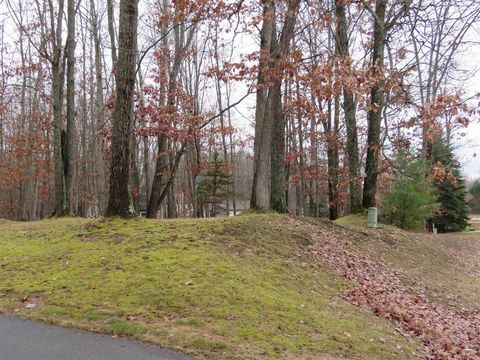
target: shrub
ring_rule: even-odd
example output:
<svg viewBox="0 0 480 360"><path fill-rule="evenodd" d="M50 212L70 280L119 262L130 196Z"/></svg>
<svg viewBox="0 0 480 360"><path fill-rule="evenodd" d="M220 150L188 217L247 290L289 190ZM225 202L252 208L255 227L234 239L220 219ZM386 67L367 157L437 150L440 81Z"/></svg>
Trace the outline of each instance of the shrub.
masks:
<svg viewBox="0 0 480 360"><path fill-rule="evenodd" d="M404 152L400 152L397 157L393 180L391 186L391 191L384 200L383 214L385 219L391 223L403 229L420 229L424 227L427 219L431 217L434 212L437 208L436 199L431 180L425 177L426 171L425 162L420 159L416 159L409 156Z"/></svg>

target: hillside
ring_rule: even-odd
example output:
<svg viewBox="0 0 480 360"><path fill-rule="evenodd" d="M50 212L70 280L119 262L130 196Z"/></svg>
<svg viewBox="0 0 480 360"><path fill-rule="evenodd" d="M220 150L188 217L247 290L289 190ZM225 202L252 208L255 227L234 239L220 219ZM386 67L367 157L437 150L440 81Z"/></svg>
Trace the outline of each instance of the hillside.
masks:
<svg viewBox="0 0 480 360"><path fill-rule="evenodd" d="M176 221L55 219L32 223L0 222L0 311L59 324L135 338L210 359L308 358L410 358L421 349L418 342L402 336L391 323L342 300L341 294L354 285L314 258L309 249L312 243L309 224L278 215L250 215L226 219L180 220Z"/></svg>
<svg viewBox="0 0 480 360"><path fill-rule="evenodd" d="M365 225L366 221L360 217L348 217L336 221L343 228L343 232L336 231L337 240L329 252L321 252L323 259L328 259L331 266L348 278L354 280L360 287L347 292L344 297L352 303L372 310L377 314L393 321L401 332L420 339L426 347L430 358L441 359L480 359L480 316L478 294L480 287L479 269L480 263L480 238L477 233L471 232L431 235L420 233L408 233L393 227L383 226L376 230L368 229ZM316 248L325 249L325 240L318 239ZM349 239L344 241L338 239Z"/></svg>
<svg viewBox="0 0 480 360"><path fill-rule="evenodd" d="M147 220L121 220L55 219L32 223L0 221L0 311L54 323L143 340L208 359L242 359L277 358L298 359L327 358L372 359L438 357L450 354L464 355L479 344L461 334L476 335L479 282L478 275L480 238L475 234L461 234L432 236L406 233L391 226L369 231L361 218L344 218L335 223L313 219L296 219L278 215L266 214L217 219L161 221Z"/></svg>
<svg viewBox="0 0 480 360"><path fill-rule="evenodd" d="M480 299L477 295L480 291L480 233L470 231L459 233L441 234L435 235L419 233L409 233L394 227L384 225L377 229L373 230L366 228L366 220L356 217L339 218L335 223L343 228L345 236L355 249L376 259L388 263L392 268L396 269L403 282L422 293L431 300L440 304L453 306L458 309L466 308L471 309L480 308Z"/></svg>

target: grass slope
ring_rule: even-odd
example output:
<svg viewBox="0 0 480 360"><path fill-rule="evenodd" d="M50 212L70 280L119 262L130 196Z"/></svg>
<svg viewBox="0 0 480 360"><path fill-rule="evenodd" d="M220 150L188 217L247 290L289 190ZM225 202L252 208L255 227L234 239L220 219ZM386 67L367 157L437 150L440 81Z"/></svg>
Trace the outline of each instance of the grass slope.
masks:
<svg viewBox="0 0 480 360"><path fill-rule="evenodd" d="M335 358L366 359L413 358L419 343L402 337L390 323L345 302L339 296L351 284L314 260L304 248L310 242L307 228L285 216L266 214L219 219L162 221L144 220L119 220L55 219L32 223L0 222L0 311L68 326L78 327L147 341L209 359L240 359L279 358L302 359Z"/></svg>
<svg viewBox="0 0 480 360"><path fill-rule="evenodd" d="M369 254L374 258L383 260L399 271L403 281L411 286L413 291L420 289L432 301L460 309L464 308L473 309L480 307L480 275L480 233L466 232L432 235L421 233L409 233L392 226L384 225L376 229L368 229L366 216L356 215L350 215L334 221L344 229L344 238L349 240L354 247L361 252Z"/></svg>

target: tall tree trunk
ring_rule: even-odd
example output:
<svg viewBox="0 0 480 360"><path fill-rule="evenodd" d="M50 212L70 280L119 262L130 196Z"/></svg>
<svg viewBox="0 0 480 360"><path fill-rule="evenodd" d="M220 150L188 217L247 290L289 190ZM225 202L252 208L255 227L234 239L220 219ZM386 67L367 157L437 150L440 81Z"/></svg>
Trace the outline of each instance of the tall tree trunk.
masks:
<svg viewBox="0 0 480 360"><path fill-rule="evenodd" d="M26 125L25 124L27 116L26 111L26 101L27 79L27 71L24 70L22 73L22 83L20 99L20 125L18 130L24 133ZM26 220L26 188L28 188L28 179L26 179L26 185L24 180L20 178L18 186L18 214L15 218ZM20 38L19 45L20 50L21 64L22 69L26 69L26 56L24 48L23 31L20 31ZM19 157L18 161L24 161L26 164L26 161ZM20 13L22 13L22 9L20 7Z"/></svg>
<svg viewBox="0 0 480 360"><path fill-rule="evenodd" d="M117 63L117 50L116 46L115 29L115 24L114 11L113 0L107 0L107 14L108 30L110 39L111 53L113 67L116 67Z"/></svg>
<svg viewBox="0 0 480 360"><path fill-rule="evenodd" d="M270 114L274 117L273 124L271 146L271 187L270 208L280 213L287 213L288 211L286 199L285 184L285 164L284 160L285 152L285 118L283 113L281 91L281 81L276 81L274 87L271 91L272 100L271 103L272 109Z"/></svg>
<svg viewBox="0 0 480 360"><path fill-rule="evenodd" d="M338 193L338 178L339 156L338 146L339 126L339 96L334 96L334 108L332 109L331 99L328 104L328 110L327 151L328 180L329 200L329 216L330 220L336 220L339 214ZM333 123L332 120L332 114L333 116Z"/></svg>
<svg viewBox="0 0 480 360"><path fill-rule="evenodd" d="M284 162L283 157L285 149L285 126L281 98L281 91L282 75L276 73L276 77L269 89L267 98L264 97L265 93L261 94L257 93L257 106L255 120L255 141L254 176L252 190L251 207L263 210L271 208L280 212L287 212L284 184L285 180ZM264 0L264 15L261 33L260 61L258 79L258 86L265 86L265 71L270 64L270 69L277 69L281 61L286 58L294 31L300 0L293 0L289 1L281 36L278 44L276 39L275 10L275 5L273 1ZM266 61L261 57L268 56Z"/></svg>
<svg viewBox="0 0 480 360"><path fill-rule="evenodd" d="M175 179L174 158L174 156L171 152L169 155L169 169L170 177L172 178L172 182L168 188L167 199L167 216L170 220L171 219L175 218L177 215L176 206L175 187L175 183L174 179Z"/></svg>
<svg viewBox="0 0 480 360"><path fill-rule="evenodd" d="M168 142L165 134L160 134L157 140L158 146L155 172L152 183L152 188L147 209L147 218L156 218L158 208L162 200L163 174L169 167L170 171L170 176L165 186L170 187L174 187L174 175L171 171L177 169L178 167L172 157L165 155L165 152L172 148ZM185 30L181 23L174 23L175 43L175 52L172 66L169 72L169 79L166 97L167 113L173 115L176 111L176 91L179 71L186 52L189 48L191 44L196 30L195 25L190 29L185 40ZM174 217L175 209L173 190L167 188L168 198L168 216ZM168 31L166 27L161 30L164 37L164 46L168 46L166 35ZM164 11L167 11L168 2L164 1ZM161 107L164 101L161 101Z"/></svg>
<svg viewBox="0 0 480 360"><path fill-rule="evenodd" d="M312 157L310 165L314 167L314 178L310 180L310 187L309 206L310 216L316 217L320 216L319 206L320 200L320 184L319 180L320 176L319 172L318 139L317 121L316 117L312 117L310 124L310 141L312 148ZM313 106L317 106L313 92L311 95L311 102Z"/></svg>
<svg viewBox="0 0 480 360"><path fill-rule="evenodd" d="M95 106L95 122L93 126L94 131L92 140L93 142L95 162L97 171L96 193L98 200L98 210L101 215L105 214L108 200L108 192L106 178L106 166L103 154L103 146L100 134L99 133L104 125L104 101L103 88L102 65L102 58L101 43L99 31L98 15L95 10L94 4L94 0L91 0L91 10L94 15L92 30L94 39L95 57L95 73L96 83Z"/></svg>
<svg viewBox="0 0 480 360"><path fill-rule="evenodd" d="M272 98L271 105L273 108L270 114L274 117L273 122L273 128L271 146L271 192L270 205L273 210L282 213L288 212L286 201L285 182L285 165L284 161L285 149L285 120L283 112L281 96L281 90L282 76L275 81L271 90ZM276 41L271 43L275 45L273 56L273 69L276 69L282 60L286 59L289 52L290 44L293 37L300 3L300 0L290 0L285 15L285 19L278 46Z"/></svg>
<svg viewBox="0 0 480 360"><path fill-rule="evenodd" d="M155 164L155 169L153 175L152 184L149 199L147 206L146 218L156 218L160 204L160 199L163 186L164 173L167 165L167 159L165 155L167 150L167 139L164 134L160 134L157 138L157 152ZM168 65L169 59L164 59L164 64L161 65L160 72L160 78L162 79L159 85L160 89L159 102L158 107L166 107L168 94L168 86L166 82L168 70ZM162 38L162 51L166 52L169 47L168 38L168 24L164 21L161 25L160 30ZM169 9L169 4L167 0L163 0L163 13L167 16Z"/></svg>
<svg viewBox="0 0 480 360"><path fill-rule="evenodd" d="M362 196L358 142L358 136L356 118L356 106L352 90L343 84L344 112L347 134L347 141L346 148L348 160L349 172L350 208L351 213L356 213L362 210L361 196ZM345 1L341 0L335 0L337 24L336 35L336 51L340 59L344 66L348 66L352 63L349 57L349 44L345 5Z"/></svg>
<svg viewBox="0 0 480 360"><path fill-rule="evenodd" d="M228 164L228 151L225 130L225 117L223 105L223 99L221 86L221 82L219 76L215 76L215 84L217 99L218 108L220 115L220 123L223 155L223 159L226 164ZM220 72L220 57L218 53L218 25L215 29L214 51L215 65L217 71ZM226 212L228 217L230 210L230 194L226 194Z"/></svg>
<svg viewBox="0 0 480 360"><path fill-rule="evenodd" d="M167 157L164 155L167 150L167 140L165 136L159 136L157 139L157 159L155 165L155 171L153 179L152 184L149 200L147 208L147 218L156 218L158 209L160 204L160 196L162 192L163 185L161 180L164 178L163 173L165 172L167 165Z"/></svg>
<svg viewBox="0 0 480 360"><path fill-rule="evenodd" d="M138 146L134 132L132 130L131 135L130 144L131 148L130 157L130 167L131 165L130 174L130 194L135 212L137 215L139 211L140 201L139 195L140 185L140 175L137 162L138 160L137 151L138 153ZM132 113L133 122L132 129L136 126L134 113ZM133 112L134 105L132 105L132 112Z"/></svg>
<svg viewBox="0 0 480 360"><path fill-rule="evenodd" d="M56 24L56 28L53 28L54 20L54 9L50 7L50 14L52 26L52 54L51 58L52 78L51 93L52 91L52 102L54 122L54 130L53 134L54 152L55 182L55 216L63 216L65 211L64 182L64 168L62 150L62 112L63 94L64 72L64 67L62 55L62 30L64 1L60 0Z"/></svg>
<svg viewBox="0 0 480 360"><path fill-rule="evenodd" d="M368 208L376 205L376 197L380 147L380 141L381 121L384 104L384 92L385 82L383 73L385 42L386 42L385 29L385 17L387 0L376 0L374 24L374 38L373 47L372 66L375 74L379 79L374 85L371 90L370 108L368 112L367 154L365 171L366 175L364 183L363 196L363 207Z"/></svg>
<svg viewBox="0 0 480 360"><path fill-rule="evenodd" d="M149 202L150 188L150 168L149 141L148 136L143 136L142 139L143 161L143 175L145 183L144 186L144 195L146 204L150 203ZM144 108L145 104L144 83L142 73L139 66L138 75L138 84L139 100L139 104L140 108ZM146 123L145 115L141 115L140 120L140 126L145 129Z"/></svg>
<svg viewBox="0 0 480 360"><path fill-rule="evenodd" d="M3 115L0 115L0 160L3 160L5 151L4 128L4 122L5 120ZM0 69L1 73L4 73L4 51L0 52ZM0 30L0 41L3 45L4 41L4 37L5 29L3 26ZM0 96L0 108L4 108L4 97L2 93ZM4 215L3 214L3 212L0 212L0 214Z"/></svg>
<svg viewBox="0 0 480 360"><path fill-rule="evenodd" d="M304 136L303 121L302 112L298 108L297 113L298 131L294 131L293 141L295 141L295 133L299 134L298 135L299 166L300 178L300 183L298 187L299 189L298 193L299 199L298 203L300 208L298 214L302 216L305 214L305 194L306 184L305 169ZM300 85L298 79L295 83L297 100L300 100ZM295 126L293 123L293 128Z"/></svg>
<svg viewBox="0 0 480 360"><path fill-rule="evenodd" d="M272 36L272 31L274 24L275 8L274 1L270 0L263 0L263 21L260 36L260 45L259 68L257 78L257 89L256 98L255 121L254 154L254 167L251 200L250 207L265 210L269 208L270 202L269 176L270 166L270 137L264 128L264 120L267 103L268 91L266 75L269 66Z"/></svg>
<svg viewBox="0 0 480 360"><path fill-rule="evenodd" d="M285 178L284 159L285 144L284 140L285 132L285 120L282 105L282 92L281 94L282 79L278 73L269 90L267 101L267 106L264 118L264 124L271 124L270 163L270 208L280 213L284 213L288 212L286 205L286 201L284 187ZM280 49L277 38L276 23L274 20L272 32L271 51L272 63L271 68L276 70L275 61L280 58Z"/></svg>
<svg viewBox="0 0 480 360"><path fill-rule="evenodd" d="M137 43L138 0L121 0L120 5L119 40L119 55L116 74L116 94L115 107L113 121L112 144L112 156L110 168L110 182L109 197L107 209L107 216L116 216L127 217L132 216L131 209L131 203L129 187L130 171L130 139L133 121L132 117L133 111L133 95L134 95Z"/></svg>
<svg viewBox="0 0 480 360"><path fill-rule="evenodd" d="M230 131L229 136L230 163L232 167L232 174L235 174L237 164L235 164L235 160L233 136L232 131ZM231 86L229 81L227 88L227 92L226 96L227 102L227 109L228 107L227 113L228 125L231 130L232 126L232 117L231 115L230 104ZM235 176L232 176L231 192L232 194L232 205L233 215L236 215L236 196L237 198L236 183Z"/></svg>
<svg viewBox="0 0 480 360"><path fill-rule="evenodd" d="M72 190L75 154L75 143L74 139L75 127L75 48L76 44L75 37L75 0L68 0L67 5L67 20L68 24L67 31L67 73L66 104L67 102L66 113L67 122L66 129L66 154L64 154L66 158L64 162L66 166L65 173L65 210L66 214L70 214L72 210L71 208L72 202Z"/></svg>

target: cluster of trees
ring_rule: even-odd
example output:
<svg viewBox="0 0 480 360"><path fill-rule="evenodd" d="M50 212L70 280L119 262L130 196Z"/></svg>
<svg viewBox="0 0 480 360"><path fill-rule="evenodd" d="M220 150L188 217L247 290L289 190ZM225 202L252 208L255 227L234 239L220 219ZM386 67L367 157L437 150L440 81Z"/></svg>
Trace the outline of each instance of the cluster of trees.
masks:
<svg viewBox="0 0 480 360"><path fill-rule="evenodd" d="M451 170L455 158L441 159L436 144L441 142L449 154L464 128L477 116L475 93L465 91L464 82L470 75L460 59L470 48L480 14L480 3L475 0L230 0L127 0L100 2L96 0L72 0L17 2L5 0L8 9L1 28L2 44L0 64L0 216L26 220L69 214L85 216L111 215L128 216L144 211L149 218L217 215L220 209L236 211L240 200L248 200L252 208L305 215L335 217L380 204L388 192L404 186L395 165L397 157L407 173L419 179L419 186L431 178L437 188L449 181L451 190L460 184L460 172ZM413 152L419 160L407 166L405 160ZM392 196L385 201L385 207L393 209Z"/></svg>
<svg viewBox="0 0 480 360"><path fill-rule="evenodd" d="M383 215L386 221L404 229L420 229L425 226L425 222L438 208L436 196L430 179L425 176L427 170L424 159L413 156L404 152L400 152L397 157L396 166L390 192L385 198L384 203Z"/></svg>
<svg viewBox="0 0 480 360"><path fill-rule="evenodd" d="M456 160L451 149L447 148L442 139L438 139L433 145L435 165L432 169L428 168L425 161L422 157L400 151L397 158L390 192L384 199L383 215L386 221L404 229L424 229L427 222L431 232L435 228L440 232L450 232L463 230L468 226L469 210L466 185L461 173L460 163Z"/></svg>

